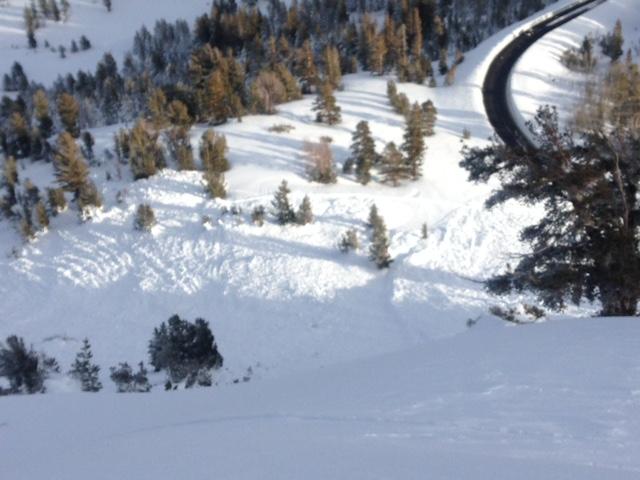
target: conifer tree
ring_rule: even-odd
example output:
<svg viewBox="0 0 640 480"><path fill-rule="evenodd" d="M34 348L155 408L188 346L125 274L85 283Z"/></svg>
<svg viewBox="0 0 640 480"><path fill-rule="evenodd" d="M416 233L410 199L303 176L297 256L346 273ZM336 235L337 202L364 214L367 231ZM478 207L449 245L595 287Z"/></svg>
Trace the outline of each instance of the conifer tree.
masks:
<svg viewBox="0 0 640 480"><path fill-rule="evenodd" d="M97 392L102 389L102 385L99 379L99 375L100 367L93 363L93 356L89 340L85 338L81 349L77 354L69 374L81 383L82 392Z"/></svg>
<svg viewBox="0 0 640 480"><path fill-rule="evenodd" d="M427 136L432 136L435 134L435 130L434 130L437 119L437 110L435 106L431 100L428 100L421 105L423 116L423 124L424 134Z"/></svg>
<svg viewBox="0 0 640 480"><path fill-rule="evenodd" d="M338 50L335 46L327 46L323 53L323 57L325 72L325 79L331 84L332 88L337 89L341 87L342 81L342 75L340 63L340 56Z"/></svg>
<svg viewBox="0 0 640 480"><path fill-rule="evenodd" d="M305 225L313 222L314 218L311 203L309 197L305 195L296 215L296 220L299 225Z"/></svg>
<svg viewBox="0 0 640 480"><path fill-rule="evenodd" d="M150 232L155 224L157 223L156 220L155 213L152 208L149 204L142 204L138 205L134 219L134 226L135 230L146 232Z"/></svg>
<svg viewBox="0 0 640 480"><path fill-rule="evenodd" d="M57 180L64 190L73 193L75 200L79 198L82 188L87 184L89 173L88 166L82 157L79 149L73 137L68 132L64 132L59 135L56 152L54 159L54 165Z"/></svg>
<svg viewBox="0 0 640 480"><path fill-rule="evenodd" d="M226 156L227 150L227 145L225 136L216 134L212 129L209 129L202 134L200 145L200 156L203 168L206 171L216 173L224 173L230 169L230 165Z"/></svg>
<svg viewBox="0 0 640 480"><path fill-rule="evenodd" d="M105 7L108 13L112 11L112 0L103 0L103 4Z"/></svg>
<svg viewBox="0 0 640 480"><path fill-rule="evenodd" d="M189 114L187 106L183 102L179 100L174 100L170 102L167 111L167 116L169 121L171 125L183 128L188 130L191 126L193 122L191 117Z"/></svg>
<svg viewBox="0 0 640 480"><path fill-rule="evenodd" d="M49 218L47 210L45 204L41 199L35 204L35 212L37 220L38 220L38 224L42 230L46 230L49 226Z"/></svg>
<svg viewBox="0 0 640 480"><path fill-rule="evenodd" d="M426 148L424 140L423 115L421 107L417 103L412 107L407 119L404 137L404 142L401 148L405 156L405 162L409 170L412 179L417 180L421 175L421 168Z"/></svg>
<svg viewBox="0 0 640 480"><path fill-rule="evenodd" d="M79 107L78 103L74 97L67 93L63 93L58 97L57 106L59 116L65 130L75 138L79 138L80 134L79 119Z"/></svg>
<svg viewBox="0 0 640 480"><path fill-rule="evenodd" d="M158 130L164 128L167 123L167 114L166 109L167 99L162 89L157 88L152 90L149 96L147 104L150 116L151 123L157 131Z"/></svg>
<svg viewBox="0 0 640 480"><path fill-rule="evenodd" d="M369 257L376 265L380 269L388 268L393 261L391 258L389 251L389 241L386 226L383 219L375 213L377 217L373 224L371 244L369 250Z"/></svg>
<svg viewBox="0 0 640 480"><path fill-rule="evenodd" d="M604 54L611 58L611 62L615 62L622 57L623 53L624 38L623 34L621 21L617 20L613 31L604 37L601 42L601 47Z"/></svg>
<svg viewBox="0 0 640 480"><path fill-rule="evenodd" d="M254 81L251 88L251 93L253 109L256 113L270 114L276 114L275 106L288 100L288 93L286 88L277 74L271 71L263 70Z"/></svg>
<svg viewBox="0 0 640 480"><path fill-rule="evenodd" d="M360 183L364 185L368 184L371 179L371 175L370 171L377 158L375 147L375 143L370 130L368 122L364 121L360 121L357 125L352 137L351 152L352 150L351 161L355 166L355 171L357 179Z"/></svg>
<svg viewBox="0 0 640 480"><path fill-rule="evenodd" d="M272 203L274 210L274 214L278 223L281 225L285 225L289 223L293 223L295 220L295 213L291 206L288 196L291 192L285 179L283 180L275 194Z"/></svg>
<svg viewBox="0 0 640 480"><path fill-rule="evenodd" d="M94 152L93 148L95 144L95 140L92 134L88 131L84 131L81 136L83 144L82 152L86 159L90 161L94 159Z"/></svg>
<svg viewBox="0 0 640 480"><path fill-rule="evenodd" d="M143 121L138 121L132 130L129 132L127 145L128 149L130 166L135 180L144 179L151 177L160 169L165 168L165 159L163 147L158 143L158 134L151 131Z"/></svg>
<svg viewBox="0 0 640 480"><path fill-rule="evenodd" d="M339 250L344 253L347 253L351 250L359 250L360 246L358 235L355 229L348 229L343 235L338 245Z"/></svg>
<svg viewBox="0 0 640 480"><path fill-rule="evenodd" d="M67 205L66 199L62 188L48 188L47 191L47 195L49 208L53 216L55 216L66 209Z"/></svg>
<svg viewBox="0 0 640 480"><path fill-rule="evenodd" d="M370 45L369 52L368 65L371 72L377 75L383 75L385 70L385 59L387 52L387 48L383 34L378 34L373 37L372 45Z"/></svg>
<svg viewBox="0 0 640 480"><path fill-rule="evenodd" d="M227 194L224 175L225 174L211 171L206 171L204 174L204 178L206 186L206 190L210 197L214 199L218 198L225 199Z"/></svg>
<svg viewBox="0 0 640 480"><path fill-rule="evenodd" d="M210 77L206 85L206 107L209 114L209 121L213 124L220 124L225 123L232 114L227 93L227 87L221 72L217 69Z"/></svg>
<svg viewBox="0 0 640 480"><path fill-rule="evenodd" d="M58 22L61 20L61 14L60 9L58 5L57 0L49 0L49 11L50 9L52 19Z"/></svg>
<svg viewBox="0 0 640 480"><path fill-rule="evenodd" d="M50 115L49 108L49 101L45 91L41 89L38 89L33 96L34 114L35 118L37 121L37 126L40 133L44 139L50 137L53 132L53 121Z"/></svg>
<svg viewBox="0 0 640 480"><path fill-rule="evenodd" d="M377 205L373 204L370 209L367 226L370 228L375 228L376 225L380 223L381 219L380 214L379 216Z"/></svg>
<svg viewBox="0 0 640 480"><path fill-rule="evenodd" d="M18 175L17 164L15 158L10 156L5 158L1 185L6 191L6 192L1 202L3 212L8 217L13 216L13 207L17 204L16 187L18 183Z"/></svg>
<svg viewBox="0 0 640 480"><path fill-rule="evenodd" d="M32 143L31 134L28 123L23 114L18 111L14 111L9 118L9 126L7 138L8 148L8 153L18 158L24 158L31 155L31 147Z"/></svg>
<svg viewBox="0 0 640 480"><path fill-rule="evenodd" d="M398 149L394 142L390 142L386 146L382 155L381 164L382 183L391 183L394 186L398 186L402 180L409 178L409 171L402 154Z"/></svg>
<svg viewBox="0 0 640 480"><path fill-rule="evenodd" d="M297 69L297 75L301 78L302 88L302 92L306 94L311 93L312 89L318 82L317 72L312 48L309 40L305 40L298 54Z"/></svg>
<svg viewBox="0 0 640 480"><path fill-rule="evenodd" d="M341 122L341 108L338 106L330 84L326 81L321 87L313 106L312 110L316 112L316 121L320 123L325 123L329 125L334 125Z"/></svg>
<svg viewBox="0 0 640 480"><path fill-rule="evenodd" d="M184 171L195 170L195 165L193 151L188 130L182 127L175 127L167 133L167 143L171 155L177 163L179 170Z"/></svg>

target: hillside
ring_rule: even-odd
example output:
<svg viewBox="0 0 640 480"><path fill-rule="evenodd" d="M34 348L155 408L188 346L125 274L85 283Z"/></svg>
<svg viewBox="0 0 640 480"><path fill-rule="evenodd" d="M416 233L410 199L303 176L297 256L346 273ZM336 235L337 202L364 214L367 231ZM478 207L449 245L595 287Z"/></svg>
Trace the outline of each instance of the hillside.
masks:
<svg viewBox="0 0 640 480"><path fill-rule="evenodd" d="M135 181L129 167L106 152L114 150L114 135L132 122L91 128L96 156L89 173L105 203L82 222L74 205L51 219L50 227L25 242L15 221L0 220L0 341L13 334L59 361L61 371L46 380L46 395L0 395L0 471L10 480L144 479L266 479L464 479L631 479L640 477L640 360L640 324L635 318L595 318L598 301L547 314L538 323L517 326L492 316L490 307L537 302L531 294L496 297L485 290L483 281L519 259L528 247L520 241L520 230L540 218L544 209L512 201L488 211L484 205L496 184L473 184L460 166L463 148L487 146L493 131L484 112L482 86L490 62L511 39L570 0L561 0L535 15L507 27L466 53L451 86L436 72L437 87L397 82L411 102L433 101L438 111L435 135L424 138L428 148L420 178L395 187L382 183L379 170L365 187L343 171L357 123L367 120L379 152L391 141L402 144L406 119L394 111L385 92L394 75L347 74L335 94L343 120L333 127L315 122L314 95L278 105L275 115L246 115L219 125L194 124L188 138L197 157L201 135L210 128L226 137L231 168L225 175L228 198L213 200L206 191L202 170L180 171L174 160L151 178ZM36 32L39 40L64 45L86 33L94 48L62 58L43 49L28 52L21 23L24 0L0 1L0 75L18 59L31 79L49 85L60 75L91 68L108 51L121 63L138 28L161 18L193 20L211 7L208 1L132 0L115 3L109 15L99 0L72 0L72 20L63 24L50 22ZM539 106L552 102L568 118L585 77L566 70L558 59L565 47L578 45L585 33L610 31L616 19L622 17L628 46L638 46L640 14L633 0L611 0L545 37L525 54L511 80L514 109L529 120ZM122 362L147 362L151 332L174 313L192 321L200 316L210 323L225 366L214 374L214 387L165 392L166 373L150 373L150 394L117 394L108 368ZM307 194L315 217L309 225L277 225L270 205L281 180L287 180L295 209ZM303 144L328 136L338 175L335 185L310 182ZM104 389L96 394L83 393L67 372L84 339L89 337ZM368 257L370 242L369 211L375 203L388 227L392 265L380 270ZM18 159L18 176L43 190L56 184L52 162ZM140 204L150 204L158 221L149 233L134 230L134 216ZM337 244L348 229L357 231L362 248L343 254ZM257 205L268 209L264 226L256 225L250 216ZM285 124L289 131L272 131Z"/></svg>

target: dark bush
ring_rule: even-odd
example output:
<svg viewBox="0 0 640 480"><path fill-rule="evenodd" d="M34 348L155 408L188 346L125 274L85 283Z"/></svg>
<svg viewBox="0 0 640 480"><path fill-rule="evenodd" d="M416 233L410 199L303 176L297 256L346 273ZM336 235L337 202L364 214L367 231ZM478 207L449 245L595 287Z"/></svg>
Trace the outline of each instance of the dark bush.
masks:
<svg viewBox="0 0 640 480"><path fill-rule="evenodd" d="M30 394L45 392L44 381L48 378L49 373L60 371L56 360L36 352L31 348L26 347L23 339L15 336L9 336L6 340L6 344L0 344L0 377L6 377L9 381L10 387L8 393L25 393Z"/></svg>
<svg viewBox="0 0 640 480"><path fill-rule="evenodd" d="M211 331L207 322L202 319L198 319L193 323L181 319L178 315L174 315L167 322L163 322L159 328L154 329L153 337L149 344L150 363L154 366L156 371L166 370L172 383L177 383L187 379L187 384L192 385L201 370L219 369L223 364L223 358L218 351L214 336Z"/></svg>

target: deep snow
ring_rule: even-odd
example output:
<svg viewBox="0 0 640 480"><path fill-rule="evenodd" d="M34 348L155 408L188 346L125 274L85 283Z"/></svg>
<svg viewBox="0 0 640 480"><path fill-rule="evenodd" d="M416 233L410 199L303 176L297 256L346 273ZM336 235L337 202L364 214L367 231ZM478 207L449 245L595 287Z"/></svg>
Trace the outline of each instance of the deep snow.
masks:
<svg viewBox="0 0 640 480"><path fill-rule="evenodd" d="M423 179L396 189L374 183L364 188L341 174L337 185L328 187L307 182L300 156L302 141L329 134L338 165L346 158L352 130L361 119L369 120L380 149L389 140L401 142L402 119L391 111L385 95L386 79L362 74L345 77L345 91L337 93L345 121L332 129L312 123L311 97L281 107L277 116L248 117L216 129L228 137L232 168L227 177L230 200L213 202L205 195L200 174L167 170L149 180L131 183L127 171L107 162L91 170L105 198L105 208L81 225L72 211L55 218L49 232L25 246L6 221L0 222L1 338L15 332L59 359L65 371L85 336L91 339L96 360L103 368L104 391L98 395L78 394L76 384L60 375L47 383L52 396L0 398L0 471L11 480L102 478L265 478L512 478L551 479L640 478L638 323L632 319L586 319L594 310L587 306L538 325L514 328L489 317L487 307L503 300L487 296L477 281L502 267L522 250L516 234L540 213L513 203L488 213L482 206L490 187L469 185L459 165L463 127L472 130L471 146L483 143L492 133L482 109L481 84L488 64L504 43L535 18L501 32L467 54L454 86L431 89L403 83L399 88L414 100L432 99L439 110L437 135L429 139ZM109 365L146 359L146 346L153 328L174 313L191 319L201 315L210 321L226 363L216 389L117 396L107 374ZM92 63L108 48L121 57L141 19L135 13L193 17L206 9L201 3L142 0L123 2L124 15L117 0L111 18L92 2L72 2L78 27L86 30L97 49L76 65L50 56L24 62L28 75L45 80ZM378 272L362 252L342 255L335 245L346 228L356 228L366 240L365 222L371 203L376 202L390 229L394 262L390 271ZM248 214L256 204L268 205L280 180L288 179L296 205L306 193L310 195L317 223L304 227L252 226ZM142 201L152 204L160 224L148 235L133 232L133 212ZM25 51L11 48L25 34L0 29L0 63L25 58ZM621 7L629 20L638 14L631 0L611 0L593 13L606 25ZM51 165L24 165L19 174L44 188L52 182ZM80 36L76 27L49 25L37 35L58 35L56 42ZM110 146L114 127L95 130L97 153ZM528 69L555 68L557 57L535 56ZM278 122L296 126L290 134L272 134L267 129ZM256 374L249 383L230 384L250 366ZM545 90L526 86L537 102L544 102ZM429 240L420 239L420 225L429 222ZM223 207L242 207L242 215L223 214ZM14 14L0 7L0 26ZM123 35L107 35L115 19ZM471 330L465 325L469 317L481 319ZM192 138L195 147L203 127L196 127ZM581 22L564 26L568 33ZM125 202L115 201L120 190Z"/></svg>

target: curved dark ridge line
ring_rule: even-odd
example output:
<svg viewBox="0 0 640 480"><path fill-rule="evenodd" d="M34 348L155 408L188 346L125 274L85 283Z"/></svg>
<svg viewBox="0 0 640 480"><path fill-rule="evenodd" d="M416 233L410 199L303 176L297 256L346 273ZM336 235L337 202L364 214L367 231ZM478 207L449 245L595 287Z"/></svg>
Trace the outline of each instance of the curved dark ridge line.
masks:
<svg viewBox="0 0 640 480"><path fill-rule="evenodd" d="M521 33L505 47L500 52L493 60L488 70L483 86L483 96L485 108L488 118L496 133L505 144L515 149L535 150L536 146L530 139L526 132L522 130L515 119L509 106L509 83L511 74L517 62L528 49L548 33L571 21L608 0L582 0L554 12L550 17L539 22Z"/></svg>

